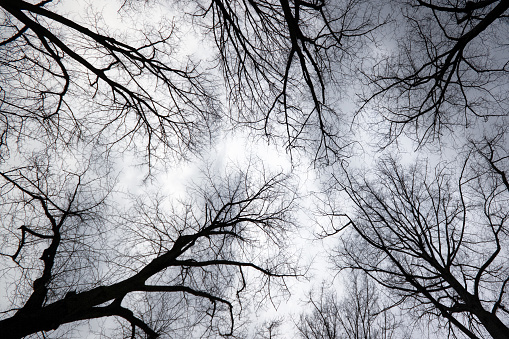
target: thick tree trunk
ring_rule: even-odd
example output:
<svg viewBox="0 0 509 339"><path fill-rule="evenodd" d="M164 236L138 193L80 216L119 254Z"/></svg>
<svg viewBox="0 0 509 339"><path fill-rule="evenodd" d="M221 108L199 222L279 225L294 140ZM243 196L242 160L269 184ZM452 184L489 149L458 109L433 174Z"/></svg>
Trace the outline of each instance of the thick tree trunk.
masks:
<svg viewBox="0 0 509 339"><path fill-rule="evenodd" d="M62 320L68 316L67 308L63 301L59 301L55 303L42 308L29 311L18 312L12 317L0 321L0 337L3 339L11 339L20 338L41 331L48 331L56 329L62 324Z"/></svg>
<svg viewBox="0 0 509 339"><path fill-rule="evenodd" d="M486 329L494 339L509 339L509 328L495 315L489 312L483 310L483 311L476 314L478 318Z"/></svg>
<svg viewBox="0 0 509 339"><path fill-rule="evenodd" d="M41 307L26 307L19 310L14 316L0 321L0 339L20 338L41 331L47 331L57 329L60 325L78 320L89 319L106 316L117 315L111 307L96 307L109 301L120 300L129 292L142 290L147 279L170 265L183 253L183 248L197 239L201 234L181 236L176 240L172 249L166 253L154 259L139 272L130 278L109 286L103 286L87 291L76 294L68 295L64 298L51 304Z"/></svg>
<svg viewBox="0 0 509 339"><path fill-rule="evenodd" d="M64 298L53 303L39 308L23 308L11 317L0 321L0 338L4 339L11 338L20 338L41 331L55 330L62 324L68 323L79 320L95 318L101 316L105 316L104 311L107 308L98 308L96 306L121 297L131 290L136 290L136 286L140 285L133 277L116 284L105 287L98 287L89 291L76 294L69 295Z"/></svg>

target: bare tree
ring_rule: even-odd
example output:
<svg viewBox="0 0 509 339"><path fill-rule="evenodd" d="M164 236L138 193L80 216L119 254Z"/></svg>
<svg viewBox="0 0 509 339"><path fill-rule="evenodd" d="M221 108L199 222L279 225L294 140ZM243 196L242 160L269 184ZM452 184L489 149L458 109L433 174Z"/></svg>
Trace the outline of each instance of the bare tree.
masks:
<svg viewBox="0 0 509 339"><path fill-rule="evenodd" d="M257 329L254 334L251 338L269 339L273 339L284 338L284 333L280 327L285 323L285 319L282 317L277 317L279 318L270 319L263 322Z"/></svg>
<svg viewBox="0 0 509 339"><path fill-rule="evenodd" d="M375 103L376 109L388 123L389 129L382 131L386 137L385 142L392 142L401 134L406 132L412 135L420 143L442 136L446 131L459 125L469 126L478 121L484 122L489 117L507 117L508 102L507 97L508 69L507 32L509 3L505 0L493 1L450 1L446 0L426 1L421 0L411 1L394 1L393 13L397 13L394 18L397 46L390 51L390 56L374 64L373 68L366 71L366 85L371 91L365 97L366 103Z"/></svg>
<svg viewBox="0 0 509 339"><path fill-rule="evenodd" d="M317 296L311 294L309 301L312 311L301 314L299 321L296 325L300 336L305 339L338 339L342 338L357 339L387 339L403 337L398 332L398 324L395 317L390 310L383 307L379 298L379 292L373 284L364 273L354 271L346 278L345 295L339 300L335 292L322 286Z"/></svg>
<svg viewBox="0 0 509 339"><path fill-rule="evenodd" d="M306 146L310 140L315 142L313 150L317 159L341 152L348 139L341 127L344 123L341 113L335 102L339 85L347 84L362 56L359 52L364 46L371 33L384 22L374 5L362 0L351 0L332 2L321 0L306 1L298 0L291 1L287 0L268 1L264 0L242 1L213 0L209 1L197 1L199 9L194 15L205 19L205 24L212 32L217 46L231 105L239 115L233 118L242 123L247 123L271 138L282 139L288 149Z"/></svg>
<svg viewBox="0 0 509 339"><path fill-rule="evenodd" d="M12 143L22 141L28 138L47 140L48 144L56 143L59 148L81 140L105 143L111 145L120 142L131 147L144 146L149 163L152 156L163 156L156 150L169 149L168 155L184 154L199 147L218 112L207 81L190 61L179 62L172 53L176 43L173 37L173 26L159 27L149 35L145 32L132 33L131 40L133 44L126 43L111 35L96 13L91 26L62 14L51 0L34 4L24 1L5 1L0 3L2 13L0 51L1 72L0 85L2 145L4 149Z"/></svg>
<svg viewBox="0 0 509 339"><path fill-rule="evenodd" d="M343 238L336 259L339 266L362 270L380 284L393 291L410 310L419 316L437 320L448 328L449 334L456 336L458 330L470 338L481 338L490 335L494 338L508 338L509 328L507 289L509 274L507 251L508 232L507 223L509 217L508 204L509 193L506 175L508 157L500 153L503 149L492 140L481 151L471 152L458 172L453 164L441 165L429 170L423 161L405 169L391 158L381 162L376 172L363 180L348 176L346 183L337 182L354 204L356 212L347 223L351 228L351 232Z"/></svg>
<svg viewBox="0 0 509 339"><path fill-rule="evenodd" d="M115 157L127 150L143 150L150 169L154 168L153 158L182 157L208 142L215 124L224 112L212 89L214 85L198 66L174 52L173 25L133 33L129 40L113 34L94 12L90 21L64 13L58 2L46 1L36 3L20 0L1 0L0 62L0 179L2 259L1 281L8 294L0 320L0 336L13 338L56 330L72 330L72 324L110 317L120 319L119 335L152 337L198 327L208 335L232 333L235 308L253 285L269 288L274 279L296 274L291 259L284 257L284 232L293 223L290 214L293 198L282 176L261 176L258 188L251 180L252 172L210 179L189 190L190 200L174 206L155 196L135 197L136 204L124 211L125 199L115 192ZM346 1L336 8L324 2L286 1L275 2L251 1L198 3L193 24L209 26L219 49L229 96L242 116L234 119L261 127L266 135L274 136L271 125L284 126L288 148L297 147L296 140L318 139L318 150L334 150L335 111L326 105L326 86L332 65L349 67L350 59L376 24L362 1ZM303 131L314 124L320 133L303 136Z"/></svg>
<svg viewBox="0 0 509 339"><path fill-rule="evenodd" d="M352 63L357 62L358 52L371 32L380 24L376 10L361 0L349 0L335 4L322 1L224 1L196 2L191 25L208 28L217 46L226 85L226 92L232 105L223 111L211 88L218 83L203 75L197 66L189 60L180 61L174 47L173 25L155 27L149 35L146 31L134 33L140 38L129 44L108 33L97 17L88 25L59 13L59 7L50 1L43 1L37 4L13 0L0 3L3 16L0 50L2 62L1 93L3 131L2 138L4 145L11 137L42 133L41 137L61 138L64 144L77 138L98 140L101 135L108 135L107 144L122 142L132 147L142 143L150 160L152 156L163 157L156 150L168 148L171 155L184 154L199 147L218 118L225 112L235 121L248 124L271 138L283 139L289 149L304 146L310 139L316 142L316 156L340 152L347 142L341 127L341 114L333 104L336 99L337 85L352 74Z"/></svg>
<svg viewBox="0 0 509 339"><path fill-rule="evenodd" d="M18 338L35 333L54 330L71 323L106 317L117 317L132 328L127 334L134 337L143 333L150 338L178 333L178 325L188 334L198 325L208 335L231 334L236 312L234 306L241 302L243 293L269 289L273 279L297 274L282 250L285 232L292 226L290 215L294 199L286 193L287 186L284 175L268 177L254 171L229 173L224 177L210 177L191 189L190 200L172 205L156 197L140 197L131 208L117 216L107 198L98 194L105 183L87 179L88 172L70 173L64 177L51 173L51 162L49 158L46 163L36 162L33 166L2 172L2 209L4 217L2 223L2 280L6 281L10 302L0 321L0 335L4 338ZM179 318L172 307L182 310ZM260 184L250 181L258 175ZM121 203L116 195L115 204Z"/></svg>
<svg viewBox="0 0 509 339"><path fill-rule="evenodd" d="M337 258L339 265L360 269L399 295L406 305L420 317L436 319L454 336L460 333L472 338L491 336L497 338L507 338L509 321L505 308L508 273L506 252L507 242L507 140L507 47L505 35L509 5L507 1L419 1L395 1L395 23L401 28L396 34L398 40L390 55L374 65L366 74L368 90L364 105L374 104L377 113L388 125L377 125L377 131L383 133L385 145L395 142L402 133L411 136L419 147L446 136L460 136L447 140L463 146L458 153L464 160L462 164L447 163L430 170L424 161L407 168L399 165L392 157L382 162L377 170L368 177L348 169L345 179L336 173L336 185L346 192L356 211L354 215L336 213L348 221L333 229L339 231L348 224L353 231L343 238Z"/></svg>

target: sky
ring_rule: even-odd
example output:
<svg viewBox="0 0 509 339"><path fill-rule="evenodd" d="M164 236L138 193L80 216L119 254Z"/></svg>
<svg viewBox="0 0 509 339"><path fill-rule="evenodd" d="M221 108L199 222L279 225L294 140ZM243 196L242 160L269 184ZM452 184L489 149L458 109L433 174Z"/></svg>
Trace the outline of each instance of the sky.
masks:
<svg viewBox="0 0 509 339"><path fill-rule="evenodd" d="M299 254L302 267L306 268L306 277L287 281L290 293L260 308L255 307L251 331L256 331L256 327L265 321L286 316L286 322L280 330L284 333L293 333L292 323L298 318L300 312L307 309L305 302L311 290L319 288L326 279L341 294L342 283L339 275L328 270L331 266L327 258L327 248L332 248L336 242L334 238L320 239L316 236L322 231L319 221L321 217L310 211L317 202L313 197L323 189L312 164L312 153L295 150L291 154L275 142L262 138L254 137L245 130L235 128L220 132L213 143L198 154L193 154L187 159L163 164L149 176L149 170L137 153L127 152L114 158L113 169L117 178L116 191L133 194L147 194L147 192L162 192L174 200L187 196L187 187L199 180L204 166L218 173L224 172L233 164L241 168L250 161L270 172L292 173L296 181L302 206L297 217L303 226L295 232L291 250ZM164 1L127 4L125 10L119 9L123 1L94 1L61 0L57 6L59 12L80 23L97 25L100 32L120 37L129 44L140 36L138 30L150 31L164 25L175 30L174 35L181 42L172 55L176 60L189 57L194 60L214 63L213 46L207 44L191 26L185 27L186 20L173 21L173 17L179 17L179 8L170 6ZM348 161L360 167L370 167L374 160L372 151L363 151ZM81 331L80 336L93 338L94 334L87 334L86 325ZM368 134L360 132L358 139L364 141ZM352 110L349 105L342 110Z"/></svg>
<svg viewBox="0 0 509 339"><path fill-rule="evenodd" d="M305 207L298 217L305 226L298 230L293 245L293 250L301 256L300 262L307 272L305 278L287 280L291 293L282 298L277 298L261 308L255 307L252 319L251 331L255 332L260 323L284 316L287 320L281 329L283 333L292 333L292 319L297 319L299 312L305 308L305 302L311 289L316 288L330 275L327 271L329 265L324 246L333 244L334 240L315 238L321 229L312 218L317 218L303 211L315 203L311 195L320 191L321 187L311 164L311 159L307 153L294 151L300 160L291 162L291 155L274 142L269 142L263 138L254 137L242 129L229 129L219 132L213 144L198 154L174 163L165 163L148 177L149 170L135 153L127 152L120 156L115 157L114 170L117 174L116 190L132 194L147 194L147 192L162 192L173 200L185 198L187 194L187 187L200 179L204 166L216 173L223 173L232 165L241 168L251 161L255 163L255 167L263 167L267 172L278 173L291 173L296 178L299 196L303 197L299 203ZM91 21L96 22L104 32L121 36L128 42L137 29L146 29L146 24L158 27L160 21L167 22L174 15L165 2L153 2L146 4L134 4L143 10L133 11L129 8L119 12L120 1L83 1L63 0L57 5L59 10L75 20L87 24ZM175 33L182 41L175 54L195 59L213 60L211 46L207 47L190 27L185 27L180 20ZM80 331L80 336L93 338L95 334L87 334L87 325ZM336 280L336 285L340 290L341 286Z"/></svg>
<svg viewBox="0 0 509 339"><path fill-rule="evenodd" d="M331 184L334 173L339 167L320 166L313 162L315 153L311 151L297 148L290 151L277 140L258 136L247 128L241 128L227 118L217 123L218 128L211 135L212 143L199 147L199 151L173 156L168 153L157 153L152 164L148 167L143 145L120 144L125 147L125 152L114 153L109 159L107 154L102 154L111 165L111 174L117 182L112 195L125 196L150 196L162 193L173 203L190 196L190 186L201 187L204 183L205 172L222 175L235 167L242 170L249 164L255 169L254 173L283 173L292 175L292 184L298 199L299 208L294 213L300 227L292 231L288 251L299 256L299 263L306 273L305 277L287 280L290 293L282 293L283 297L274 299L259 308L253 305L252 323L249 329L254 334L262 322L285 317L285 322L279 331L288 334L282 338L292 338L295 334L294 324L300 313L310 310L305 302L310 291L318 289L322 284L333 285L338 294L342 294L344 273L339 273L329 260L328 253L339 243L336 237L320 238L319 234L330 225L330 220L319 213L320 208L326 208L324 201L328 198L334 199L343 213L350 212L350 206L340 194L330 196L321 192ZM138 43L142 31L155 34L160 27L170 30L178 43L172 49L168 60L180 61L189 59L208 73L211 83L225 110L230 108L226 102L226 90L216 85L221 83L213 42L201 38L202 28L196 29L196 23L192 24L190 15L182 18L181 6L187 6L183 1L174 6L168 1L128 2L122 10L122 1L90 1L62 0L57 4L58 11L79 22L96 25L101 32L119 37L128 43ZM373 104L362 114L355 115L355 123L345 125L341 132L351 133L352 148L350 156L342 160L341 164L350 169L370 173L380 159L395 154L403 165L410 165L419 160L425 160L430 168L443 163L453 163L466 155L461 150L467 139L489 133L492 125L475 122L467 128L459 128L437 142L421 147L408 135L401 135L395 143L386 146L374 130L379 127L373 123L380 113ZM340 84L337 88L346 87L343 95L335 94L330 102L342 106L338 110L345 114L343 122L353 118L358 102L357 92L362 84L352 81L348 85ZM386 58L396 46L394 39L400 32L386 32L384 38L366 48L373 62ZM64 155L63 167L70 172L74 164L79 168L81 158ZM143 78L139 83L142 88L162 89ZM81 108L82 102L69 99L69 107ZM80 337L95 337L83 327ZM118 205L130 206L119 197ZM19 160L12 156L10 165ZM387 9L382 9L381 14L388 15ZM86 144L83 149L87 149L92 145ZM90 56L97 52L91 49ZM134 138L133 144L141 139ZM35 142L31 146L36 149Z"/></svg>

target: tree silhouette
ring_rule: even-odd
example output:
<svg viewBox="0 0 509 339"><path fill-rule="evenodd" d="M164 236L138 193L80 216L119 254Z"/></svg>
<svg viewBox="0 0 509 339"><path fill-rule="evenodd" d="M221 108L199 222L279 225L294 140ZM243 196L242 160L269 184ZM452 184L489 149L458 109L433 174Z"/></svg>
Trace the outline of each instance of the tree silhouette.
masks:
<svg viewBox="0 0 509 339"><path fill-rule="evenodd" d="M171 27L165 27L151 35L146 34L133 44L127 44L112 36L100 32L100 27L88 27L62 15L51 8L51 1L43 1L36 5L23 1L3 1L0 5L4 14L2 25L4 39L0 43L2 59L1 93L2 119L2 143L4 147L10 144L9 139L42 138L49 143L59 141L58 148L81 140L111 144L122 142L128 145L143 145L149 161L153 155L162 156L155 150L168 149L167 155L184 154L198 147L212 121L217 118L217 111L206 81L192 64L186 64L172 59L170 54L173 42Z"/></svg>
<svg viewBox="0 0 509 339"><path fill-rule="evenodd" d="M309 301L311 312L302 313L297 325L300 337L306 339L338 339L342 338L363 339L385 339L398 338L402 337L398 332L399 325L394 316L388 309L383 309L377 288L364 273L353 271L347 275L345 287L345 296L338 298L335 291L322 287L317 296L311 293Z"/></svg>
<svg viewBox="0 0 509 339"><path fill-rule="evenodd" d="M356 212L349 222L354 230L339 249L337 259L339 265L362 270L379 283L390 289L421 316L445 320L451 334L455 334L458 329L470 338L484 338L488 332L493 338L507 338L509 331L505 320L507 316L507 283L509 279L507 264L507 201L509 192L506 177L507 157L497 158L501 147L489 142L481 152L472 152L464 162L460 173L456 174L453 167L440 165L430 170L423 161L405 169L391 158L381 162L375 176L361 180L350 176L348 182L341 185L355 206Z"/></svg>
<svg viewBox="0 0 509 339"><path fill-rule="evenodd" d="M294 225L296 189L285 175L270 175L252 161L242 169L229 167L219 175L208 164L181 201L150 190L128 196L116 185L121 169L133 159L146 172L144 185L158 182L155 174L205 153L217 139L219 129L241 127L292 152L298 148L316 166L334 164L325 170L335 179L326 199L333 200L338 189L354 206L356 214L333 207L330 218L347 220L326 235L340 235L341 246L336 257L339 266L361 270L396 294L421 317L435 319L455 336L459 331L472 338L483 337L507 338L507 202L509 192L506 137L509 104L507 93L507 0L463 1L393 1L217 0L175 1L144 8L135 1L124 1L117 15L126 18L143 14L154 16L157 9L175 5L175 21L145 22L142 29L128 29L119 33L94 9L86 17L65 13L61 2L46 1L2 0L0 29L0 282L7 290L0 317L0 336L7 337L72 332L75 324L115 318L118 324L111 332L103 325L101 336L148 337L198 334L204 336L232 335L245 297L267 296L273 284L298 274L296 262L285 255L286 232ZM463 132L466 143L460 147L461 165L450 162L431 169L424 161L405 169L389 156L370 177L358 174L345 164L357 126L338 102L352 94L362 98L360 112L374 112L373 133L383 133L383 147L398 140L402 133L414 137L418 150ZM348 319L358 319L346 308L338 318L336 300L325 295L310 301L316 312L302 318L302 335L324 314L350 336L365 330L347 328ZM198 61L179 50L179 34L189 29L199 35L198 42L211 47L215 56ZM380 58L377 48L394 36L398 41ZM260 335L276 336L280 321L271 324ZM357 71L362 71L363 93L350 93L359 79ZM356 299L366 309L377 307L372 298ZM380 317L370 309L365 323L370 326ZM358 288L371 294L371 281Z"/></svg>
<svg viewBox="0 0 509 339"><path fill-rule="evenodd" d="M273 279L297 275L289 260L283 254L284 234L291 225L292 200L288 194L284 176L260 177L260 184L252 182L255 172L228 172L225 177L209 177L194 188L189 200L172 206L159 197L142 197L127 211L116 211L111 204L119 204L118 195L114 203L99 194L104 183L95 178L89 179L89 172L71 173L64 177L52 173L50 161L43 164L41 160L32 166L2 172L2 210L7 219L1 226L6 238L1 254L4 267L3 279L10 279L11 305L0 322L0 332L3 338L17 338L42 331L49 331L74 322L112 316L120 318L131 327L133 337L142 331L149 339L178 332L164 332L173 326L190 326L184 331L191 332L192 326L185 320L197 313L206 334L232 334L234 326L234 303L241 303L243 292L252 291L253 273L248 281L245 271L259 271L258 281L264 285L270 284ZM172 318L170 305L186 310L181 318ZM274 257L264 249L269 245ZM146 295L141 302L137 293Z"/></svg>
<svg viewBox="0 0 509 339"><path fill-rule="evenodd" d="M208 26L212 32L217 46L231 106L236 109L237 115L234 119L264 133L271 138L282 139L289 150L312 145L311 152L315 154L315 160L326 160L342 154L342 150L349 141L342 129L343 121L342 113L336 105L338 84L348 83L361 56L360 52L376 28L384 24L384 20L378 15L376 6L368 6L364 1L350 0L340 2L288 0L268 1L263 0L243 1L233 1L213 0L199 3L195 16L208 18Z"/></svg>
<svg viewBox="0 0 509 339"><path fill-rule="evenodd" d="M213 83L190 61L174 52L173 25L134 33L129 43L105 28L98 15L92 15L91 22L64 15L59 5L47 0L36 4L23 1L1 1L2 21L0 90L1 94L0 177L2 219L1 280L7 294L0 322L0 337L15 338L55 330L72 332L74 324L101 318L120 318L117 334L130 337L188 334L196 327L204 336L227 335L234 329L234 316L242 312L242 298L257 290L268 292L285 277L297 275L295 262L284 255L285 231L294 224L291 215L295 196L282 175L271 176L248 168L232 170L219 177L210 170L203 180L187 190L189 200L173 204L150 193L128 199L116 190L116 177L125 157L145 157L148 171L161 169L157 160L172 165L205 147L212 141L216 124L225 113L213 89ZM111 335L104 325L103 336Z"/></svg>
<svg viewBox="0 0 509 339"><path fill-rule="evenodd" d="M376 63L374 67L366 72L366 86L371 89L365 93L365 104L373 103L374 107L388 125L382 132L385 137L385 144L396 140L399 135L406 133L413 137L422 145L429 141L448 134L459 126L474 126L477 121L485 122L488 118L507 117L508 100L506 95L508 78L506 32L509 3L503 0L497 1L418 1L396 1L394 7L394 13L401 13L393 20L398 26L397 46L391 55Z"/></svg>

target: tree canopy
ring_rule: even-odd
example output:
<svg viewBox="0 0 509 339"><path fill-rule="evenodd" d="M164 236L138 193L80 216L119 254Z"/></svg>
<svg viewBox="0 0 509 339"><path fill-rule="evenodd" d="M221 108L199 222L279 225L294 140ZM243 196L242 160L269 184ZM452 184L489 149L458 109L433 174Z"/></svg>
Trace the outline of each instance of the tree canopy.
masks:
<svg viewBox="0 0 509 339"><path fill-rule="evenodd" d="M414 324L449 338L509 338L508 281L509 158L507 141L509 77L508 60L509 0L450 1L272 0L121 1L107 4L115 10L108 13L99 2L0 0L0 213L0 338L79 337L83 327L96 337L165 338L185 336L206 337L407 338L412 333L401 330L401 324ZM313 311L267 321L262 330L252 330L252 310L275 302L277 295L294 293L287 282L301 278L310 280L307 304ZM298 252L296 242L319 244L331 240L337 245L329 253L331 267L305 266L307 251ZM230 138L255 145L234 162L213 150ZM270 144L289 165L282 169L266 154L249 154L261 144ZM188 171L190 179L179 189L171 187L165 174ZM315 270L325 271L332 289L312 289ZM303 228L316 236L313 240L299 238ZM331 282L339 274L346 276L346 284ZM304 175L316 177L317 184L307 184ZM140 181L125 174L135 172Z"/></svg>

